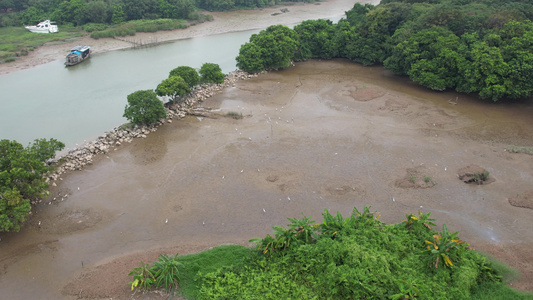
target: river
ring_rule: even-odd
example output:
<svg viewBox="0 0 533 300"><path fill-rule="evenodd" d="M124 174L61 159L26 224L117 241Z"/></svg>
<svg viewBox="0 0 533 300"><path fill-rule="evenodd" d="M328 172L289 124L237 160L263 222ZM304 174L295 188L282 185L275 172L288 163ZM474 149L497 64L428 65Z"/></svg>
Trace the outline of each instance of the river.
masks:
<svg viewBox="0 0 533 300"><path fill-rule="evenodd" d="M73 67L65 68L60 60L0 77L0 107L0 139L16 140L24 145L38 138L55 138L63 142L69 147L74 147L85 140L90 140L107 131L126 122L122 116L127 100L127 95L138 90L153 89L164 79L168 77L169 71L178 66L189 66L199 69L203 63L208 62L219 64L223 72L227 73L236 69L236 57L241 45L248 41L249 36L259 30L244 31L180 40L152 47L122 50L94 55L91 59Z"/></svg>

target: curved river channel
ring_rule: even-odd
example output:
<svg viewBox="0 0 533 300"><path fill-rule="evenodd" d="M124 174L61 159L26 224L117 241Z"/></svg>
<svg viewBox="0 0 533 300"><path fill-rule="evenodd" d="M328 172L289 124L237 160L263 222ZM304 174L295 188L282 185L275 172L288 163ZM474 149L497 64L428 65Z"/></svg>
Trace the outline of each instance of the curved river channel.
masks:
<svg viewBox="0 0 533 300"><path fill-rule="evenodd" d="M73 67L65 68L60 60L0 77L0 139L16 140L24 145L38 138L56 138L71 147L86 140L90 140L127 121L122 116L127 100L127 95L138 90L153 89L166 77L171 69L184 65L199 69L204 62L218 63L225 74L236 69L235 59L241 45L248 41L249 37L260 30L252 30L180 40L153 47L123 50L94 55L91 59Z"/></svg>

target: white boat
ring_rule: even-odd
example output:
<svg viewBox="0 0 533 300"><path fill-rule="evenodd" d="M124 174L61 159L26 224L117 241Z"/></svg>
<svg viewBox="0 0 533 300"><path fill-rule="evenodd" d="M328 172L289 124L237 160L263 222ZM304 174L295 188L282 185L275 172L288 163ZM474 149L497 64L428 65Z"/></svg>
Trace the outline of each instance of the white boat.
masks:
<svg viewBox="0 0 533 300"><path fill-rule="evenodd" d="M69 54L66 57L65 66L70 66L75 65L90 57L90 46L84 45L78 45L70 50Z"/></svg>
<svg viewBox="0 0 533 300"><path fill-rule="evenodd" d="M30 31L30 32L43 33L57 33L58 31L58 27L55 22L48 20L46 20L41 22L34 26L26 26L24 27Z"/></svg>

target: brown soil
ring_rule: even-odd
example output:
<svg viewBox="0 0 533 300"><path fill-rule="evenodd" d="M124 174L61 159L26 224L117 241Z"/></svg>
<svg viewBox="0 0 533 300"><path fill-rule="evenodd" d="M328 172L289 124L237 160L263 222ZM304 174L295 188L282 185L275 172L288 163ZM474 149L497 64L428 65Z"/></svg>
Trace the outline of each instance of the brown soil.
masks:
<svg viewBox="0 0 533 300"><path fill-rule="evenodd" d="M524 208L533 209L533 191L531 190L530 190L512 197L513 198L509 198L509 203L514 206Z"/></svg>
<svg viewBox="0 0 533 300"><path fill-rule="evenodd" d="M490 176L489 172L485 169L479 166L475 165L469 165L469 166L462 168L458 171L458 178L464 182L472 184L488 184L493 182L496 180Z"/></svg>

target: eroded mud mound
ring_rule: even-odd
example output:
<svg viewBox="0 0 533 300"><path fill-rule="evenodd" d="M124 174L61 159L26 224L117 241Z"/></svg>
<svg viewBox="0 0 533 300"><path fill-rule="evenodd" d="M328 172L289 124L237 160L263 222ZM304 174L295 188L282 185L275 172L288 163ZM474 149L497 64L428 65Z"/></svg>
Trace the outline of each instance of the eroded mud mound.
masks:
<svg viewBox="0 0 533 300"><path fill-rule="evenodd" d="M517 207L533 209L533 190L531 190L524 193L518 194L517 195L513 197L508 199L509 203L514 206Z"/></svg>
<svg viewBox="0 0 533 300"><path fill-rule="evenodd" d="M410 168L406 169L406 175L402 178L397 180L395 183L396 186L402 188L412 188L423 189L432 187L436 184L428 169L424 166L416 166L418 167Z"/></svg>
<svg viewBox="0 0 533 300"><path fill-rule="evenodd" d="M458 175L459 179L468 184L479 184L477 185L488 184L494 182L495 180L490 174L487 170L477 165L469 165L469 166L462 168L458 171Z"/></svg>

